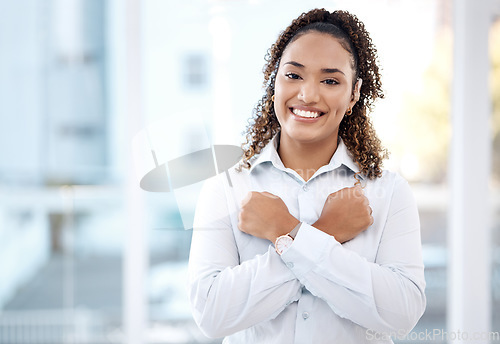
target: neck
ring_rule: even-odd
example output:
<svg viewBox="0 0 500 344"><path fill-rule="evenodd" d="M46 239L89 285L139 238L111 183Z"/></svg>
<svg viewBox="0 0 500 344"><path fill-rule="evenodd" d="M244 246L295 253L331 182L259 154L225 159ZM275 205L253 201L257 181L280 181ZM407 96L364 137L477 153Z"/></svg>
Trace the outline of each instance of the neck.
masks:
<svg viewBox="0 0 500 344"><path fill-rule="evenodd" d="M319 168L329 163L338 146L338 139L331 139L327 141L310 143L292 140L286 136L281 136L278 151L278 153L285 167L293 169L306 181L310 179Z"/></svg>

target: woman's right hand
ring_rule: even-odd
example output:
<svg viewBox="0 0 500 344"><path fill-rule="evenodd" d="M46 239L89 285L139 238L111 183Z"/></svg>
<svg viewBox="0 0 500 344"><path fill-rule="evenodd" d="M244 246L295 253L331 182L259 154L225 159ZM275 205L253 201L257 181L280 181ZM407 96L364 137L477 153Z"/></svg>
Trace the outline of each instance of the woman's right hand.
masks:
<svg viewBox="0 0 500 344"><path fill-rule="evenodd" d="M344 243L352 239L372 225L374 221L367 197L363 193L361 186L355 186L353 187L345 188L329 195L326 200L320 218L312 225L316 228L330 235L334 236L339 243Z"/></svg>

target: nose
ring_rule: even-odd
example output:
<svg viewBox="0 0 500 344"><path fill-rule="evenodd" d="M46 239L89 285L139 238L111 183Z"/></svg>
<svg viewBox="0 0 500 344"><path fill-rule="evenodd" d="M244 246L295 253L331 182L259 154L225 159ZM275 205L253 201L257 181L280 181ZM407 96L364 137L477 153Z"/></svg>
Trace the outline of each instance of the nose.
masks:
<svg viewBox="0 0 500 344"><path fill-rule="evenodd" d="M307 81L302 84L299 93L298 98L304 102L305 103L315 103L319 102L320 97L319 88L317 84L313 82Z"/></svg>

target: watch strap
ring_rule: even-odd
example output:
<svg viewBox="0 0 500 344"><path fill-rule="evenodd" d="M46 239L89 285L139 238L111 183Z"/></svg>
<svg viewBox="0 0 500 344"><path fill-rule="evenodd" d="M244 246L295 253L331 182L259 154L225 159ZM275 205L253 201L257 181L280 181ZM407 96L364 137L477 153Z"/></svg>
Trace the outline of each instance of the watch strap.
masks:
<svg viewBox="0 0 500 344"><path fill-rule="evenodd" d="M296 236L302 223L303 222L299 222L292 230L288 235L293 238L294 240Z"/></svg>

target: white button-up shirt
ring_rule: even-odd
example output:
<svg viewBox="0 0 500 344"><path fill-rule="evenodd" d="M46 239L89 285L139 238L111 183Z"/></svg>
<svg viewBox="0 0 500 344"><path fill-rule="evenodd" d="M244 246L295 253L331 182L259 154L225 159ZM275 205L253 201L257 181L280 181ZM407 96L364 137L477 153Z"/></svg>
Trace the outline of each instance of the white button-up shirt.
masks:
<svg viewBox="0 0 500 344"><path fill-rule="evenodd" d="M319 218L328 194L355 184L354 173L359 170L341 139L329 164L322 167L306 182L294 170L284 167L277 152L277 135L254 160L250 170L244 169L240 172L232 169L205 182L196 210L189 263L189 294L195 320L203 332L210 337L226 337L223 343L316 343L391 343L393 338L402 338L414 327L425 309L425 285L417 207L407 182L397 174L385 171L381 177L374 180L362 179L365 193L373 210L374 223L368 229L344 244L311 225ZM238 229L238 214L241 202L249 191L266 191L278 196L283 200L291 214L302 222L297 235L291 246L280 256L269 241L246 234Z"/></svg>

